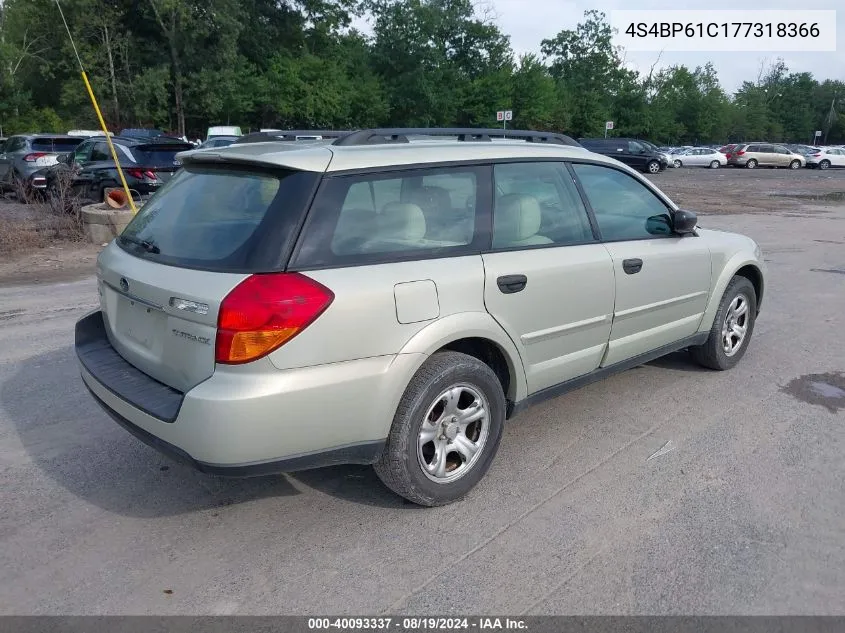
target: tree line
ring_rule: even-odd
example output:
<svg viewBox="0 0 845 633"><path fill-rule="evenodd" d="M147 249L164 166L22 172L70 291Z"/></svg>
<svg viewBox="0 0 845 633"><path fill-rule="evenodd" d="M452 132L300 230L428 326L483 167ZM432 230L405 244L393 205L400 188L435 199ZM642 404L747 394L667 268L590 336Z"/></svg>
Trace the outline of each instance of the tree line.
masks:
<svg viewBox="0 0 845 633"><path fill-rule="evenodd" d="M79 54L110 128L153 126L181 136L202 137L208 125L239 125L243 128L338 129L385 126L497 126L495 111L513 109L512 127L566 132L574 136L603 135L605 120L615 121L615 135L636 136L667 144L752 140L809 142L814 130L822 130L829 143L845 142L845 126L838 114L845 106L845 83L790 71L781 60L769 63L731 95L722 88L712 64L692 69L679 64L642 74L626 68L604 13L587 10L578 26L539 42L537 54L515 55L507 35L497 24L489 8L469 0L61 0ZM81 80L77 61L54 0L0 0L0 125L4 135L25 131L65 132L72 128L97 128L96 119ZM356 18L367 18L372 28L367 35L352 27Z"/></svg>

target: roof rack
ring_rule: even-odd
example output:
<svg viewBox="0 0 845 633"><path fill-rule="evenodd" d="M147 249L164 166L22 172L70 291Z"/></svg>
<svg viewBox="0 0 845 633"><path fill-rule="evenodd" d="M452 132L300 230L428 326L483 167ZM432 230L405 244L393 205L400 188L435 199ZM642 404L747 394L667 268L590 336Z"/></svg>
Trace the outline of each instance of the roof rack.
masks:
<svg viewBox="0 0 845 633"><path fill-rule="evenodd" d="M285 141L335 139L342 137L351 133L350 131L326 130L272 130L274 131L253 132L240 137L234 144L275 141Z"/></svg>
<svg viewBox="0 0 845 633"><path fill-rule="evenodd" d="M376 128L352 132L338 138L332 144L338 146L353 146L382 144L405 143L410 142L408 136L430 136L435 137L442 136L457 137L458 142L490 142L493 138L521 140L533 143L542 143L564 145L580 147L580 144L570 137L559 133L524 130L508 130L496 128L489 129L481 128Z"/></svg>

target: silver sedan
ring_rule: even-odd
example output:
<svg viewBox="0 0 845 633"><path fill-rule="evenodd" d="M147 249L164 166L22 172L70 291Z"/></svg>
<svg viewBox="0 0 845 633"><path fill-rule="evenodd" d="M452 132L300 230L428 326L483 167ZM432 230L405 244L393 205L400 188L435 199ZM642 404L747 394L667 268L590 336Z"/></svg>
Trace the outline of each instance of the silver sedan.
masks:
<svg viewBox="0 0 845 633"><path fill-rule="evenodd" d="M727 157L722 153L715 149L704 147L698 147L696 148L686 149L679 153L672 154L670 163L676 168L688 166L691 167L706 167L715 169L727 165Z"/></svg>

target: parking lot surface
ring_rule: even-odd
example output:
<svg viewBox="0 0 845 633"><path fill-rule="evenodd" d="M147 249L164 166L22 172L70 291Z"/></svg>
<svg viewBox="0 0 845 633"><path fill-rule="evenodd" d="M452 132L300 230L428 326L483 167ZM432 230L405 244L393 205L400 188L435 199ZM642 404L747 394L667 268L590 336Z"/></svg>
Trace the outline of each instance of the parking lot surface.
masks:
<svg viewBox="0 0 845 633"><path fill-rule="evenodd" d="M212 478L171 462L118 427L94 403L81 383L71 345L74 321L96 305L95 279L0 287L0 614L447 614L458 613L607 614L845 614L845 246L845 208L834 193L845 192L845 173L708 171L686 169L653 178L684 207L702 211L701 226L744 232L760 243L768 264L768 287L749 351L736 369L723 373L701 370L680 352L539 405L507 423L501 449L488 475L464 502L430 510L407 504L384 488L369 467L349 466L246 480Z"/></svg>

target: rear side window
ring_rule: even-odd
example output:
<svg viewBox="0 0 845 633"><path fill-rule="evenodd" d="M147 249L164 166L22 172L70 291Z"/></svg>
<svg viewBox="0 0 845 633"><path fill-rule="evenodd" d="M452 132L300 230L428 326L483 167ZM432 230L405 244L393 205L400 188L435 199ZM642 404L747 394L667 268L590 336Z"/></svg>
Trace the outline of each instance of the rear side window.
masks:
<svg viewBox="0 0 845 633"><path fill-rule="evenodd" d="M294 265L300 267L365 263L443 256L451 256L480 251L485 240L489 240L489 231L479 230L480 220L477 201L486 181L489 187L489 168L469 166L461 167L424 169L374 174L326 178L313 206Z"/></svg>
<svg viewBox="0 0 845 633"><path fill-rule="evenodd" d="M495 193L493 243L494 248L516 248L545 245L561 245L583 243L594 239L586 211L569 172L562 163L543 162L494 165Z"/></svg>
<svg viewBox="0 0 845 633"><path fill-rule="evenodd" d="M50 152L64 153L71 151L81 143L83 139L51 138L40 137L32 140L31 145L33 151Z"/></svg>
<svg viewBox="0 0 845 633"><path fill-rule="evenodd" d="M123 248L137 256L170 265L226 272L269 272L283 268L305 209L319 177L317 173L285 170L255 171L248 169L187 166L180 171L140 209L118 240Z"/></svg>

